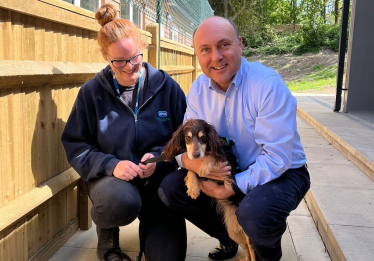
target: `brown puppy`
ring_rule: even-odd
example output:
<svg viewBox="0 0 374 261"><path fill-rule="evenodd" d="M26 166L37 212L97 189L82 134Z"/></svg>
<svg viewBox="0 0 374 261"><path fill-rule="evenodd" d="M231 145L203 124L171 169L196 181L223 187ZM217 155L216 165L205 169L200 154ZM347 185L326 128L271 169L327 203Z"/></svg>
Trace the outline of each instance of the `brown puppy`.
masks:
<svg viewBox="0 0 374 261"><path fill-rule="evenodd" d="M219 163L227 161L225 152L223 148L227 145L218 134L214 127L203 120L197 119L190 119L184 124L179 127L168 144L164 149L165 159L170 160L177 155L183 152L187 152L188 159L200 159L206 156L197 173L192 171L188 171L185 181L187 188L187 193L191 198L196 199L200 194L199 177L204 178L212 171L219 169ZM223 214L225 224L230 237L241 246L245 253L245 258L238 258L238 261L256 261L255 253L251 241L244 232L238 222L235 213L238 206L228 199L217 199L217 210ZM226 177L222 185L230 187L233 181L231 177Z"/></svg>

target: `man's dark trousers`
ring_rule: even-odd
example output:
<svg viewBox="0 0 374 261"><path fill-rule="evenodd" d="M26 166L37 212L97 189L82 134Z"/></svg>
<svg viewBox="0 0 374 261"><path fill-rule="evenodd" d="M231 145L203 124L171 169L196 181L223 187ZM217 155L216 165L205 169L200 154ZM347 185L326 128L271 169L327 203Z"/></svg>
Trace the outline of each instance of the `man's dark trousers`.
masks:
<svg viewBox="0 0 374 261"><path fill-rule="evenodd" d="M282 255L281 244L281 238L286 229L286 220L291 211L295 209L303 198L310 187L310 180L307 168L303 167L296 169L290 169L285 172L278 178L266 184L258 186L249 191L240 204L236 212L238 220L244 231L252 241L255 250L260 257L265 261L273 261L280 260ZM159 195L163 202L171 209L181 214L192 223L211 236L216 238L222 243L228 242L229 238L221 217L216 213L216 205L214 201L203 193L195 200L190 198L186 193L187 189L184 182L187 171L184 169L180 169L166 176L162 182L159 189Z"/></svg>

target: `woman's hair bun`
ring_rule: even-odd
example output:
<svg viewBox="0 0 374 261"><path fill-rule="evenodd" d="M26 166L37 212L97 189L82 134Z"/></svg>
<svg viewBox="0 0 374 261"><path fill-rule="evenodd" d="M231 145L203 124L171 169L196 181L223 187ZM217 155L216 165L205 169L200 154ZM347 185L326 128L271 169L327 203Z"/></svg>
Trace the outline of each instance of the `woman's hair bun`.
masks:
<svg viewBox="0 0 374 261"><path fill-rule="evenodd" d="M112 21L117 18L117 11L112 4L104 4L97 10L95 14L95 18L101 26L103 26L108 23Z"/></svg>

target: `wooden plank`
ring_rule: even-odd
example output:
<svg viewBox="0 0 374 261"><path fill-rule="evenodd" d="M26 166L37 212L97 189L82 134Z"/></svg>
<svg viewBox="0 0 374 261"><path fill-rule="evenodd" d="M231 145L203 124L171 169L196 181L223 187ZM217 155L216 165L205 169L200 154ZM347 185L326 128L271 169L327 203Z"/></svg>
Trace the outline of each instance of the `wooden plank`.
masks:
<svg viewBox="0 0 374 261"><path fill-rule="evenodd" d="M36 17L51 21L86 29L94 31L98 31L100 29L100 25L96 21L94 18L94 13L84 9L80 8L78 12L67 10L69 8L62 8L58 6L47 3L46 0L41 1L39 0L30 0L26 1L22 0L1 0L0 7L14 11L20 13L27 14L31 14ZM60 2L60 4L64 4L64 2L56 0L55 3ZM88 12L90 12L88 16Z"/></svg>
<svg viewBox="0 0 374 261"><path fill-rule="evenodd" d="M48 216L49 212L49 206L48 202L44 202L37 210L38 211L38 215L39 231L38 230L39 238L39 242L38 240L39 245L38 247L39 249L45 246L47 243L49 239L50 229L50 225Z"/></svg>
<svg viewBox="0 0 374 261"><path fill-rule="evenodd" d="M22 54L23 60L35 60L35 17L30 16L22 15L22 18L24 23L22 35Z"/></svg>
<svg viewBox="0 0 374 261"><path fill-rule="evenodd" d="M12 27L11 20L12 12L9 10L4 10L3 13L4 16L3 17L4 21L2 26L3 28L3 36L2 34L3 40L3 45L2 49L4 50L4 54L3 55L5 60L11 60L13 55L10 51L12 47L11 48L12 42L12 31L11 33Z"/></svg>
<svg viewBox="0 0 374 261"><path fill-rule="evenodd" d="M75 60L75 62L85 62L82 59L83 53L83 49L84 51L82 44L82 29L80 28L76 28L76 42L75 44L77 52Z"/></svg>
<svg viewBox="0 0 374 261"><path fill-rule="evenodd" d="M92 78L98 72L108 64L104 63L77 63L55 62L31 61L24 61L2 60L0 62L0 89L21 86L25 87L32 86L39 86L48 84L53 85L59 84L78 83L84 82ZM20 68L27 68L27 70L20 70Z"/></svg>
<svg viewBox="0 0 374 261"><path fill-rule="evenodd" d="M77 62L78 60L77 55L78 57L78 50L76 32L77 28L75 27L69 27L68 30L69 33L68 44L69 51L68 56L68 61L71 62Z"/></svg>
<svg viewBox="0 0 374 261"><path fill-rule="evenodd" d="M61 27L61 24L55 23L53 23L54 41L54 57L53 61L62 61L62 32L60 31Z"/></svg>
<svg viewBox="0 0 374 261"><path fill-rule="evenodd" d="M56 105L54 102L54 97L52 96L53 90L53 86L47 85L42 89L44 101L46 113L45 124L45 130L44 137L46 144L46 153L43 153L46 159L46 167L47 173L46 178L47 180L53 177L58 173L56 169L56 151L57 145L55 137L56 133L55 131L56 119L57 110Z"/></svg>
<svg viewBox="0 0 374 261"><path fill-rule="evenodd" d="M53 26L53 22L46 20L44 20L45 38L45 48L44 53L45 51L45 61L54 61L54 37Z"/></svg>
<svg viewBox="0 0 374 261"><path fill-rule="evenodd" d="M23 99L24 95L20 88L12 88L12 98L9 105L11 109L12 120L9 122L11 127L12 137L10 141L13 147L12 150L12 154L11 167L13 176L14 184L14 197L16 198L24 194L24 186L25 188L24 179L24 168L25 160L24 153L25 155L24 140L24 119L23 115L24 109L24 101Z"/></svg>
<svg viewBox="0 0 374 261"><path fill-rule="evenodd" d="M88 54L89 46L89 34L87 30L82 30L82 34L81 47L82 48L81 57L79 62L89 62Z"/></svg>
<svg viewBox="0 0 374 261"><path fill-rule="evenodd" d="M5 115L4 115L6 130L5 153L1 156L4 157L5 163L4 168L5 166L4 172L5 180L2 180L1 183L4 183L3 197L5 198L4 205L5 205L14 200L15 196L15 192L14 179L15 175L14 168L11 167L14 165L14 147L12 143L14 139L14 134L12 128L11 122L13 122L14 118L12 107L12 101L13 95L12 90L6 90L5 92L6 98L4 112L5 110Z"/></svg>
<svg viewBox="0 0 374 261"><path fill-rule="evenodd" d="M45 35L44 20L43 20L40 18L35 18L35 60L38 61L45 61L45 45L46 47L45 40Z"/></svg>
<svg viewBox="0 0 374 261"><path fill-rule="evenodd" d="M163 66L160 68L169 74L176 74L191 73L194 69L194 67L190 65L188 66Z"/></svg>
<svg viewBox="0 0 374 261"><path fill-rule="evenodd" d="M68 30L68 26L59 24L58 27L60 31L61 29L61 62L67 62L68 60L69 49L68 46L68 41L69 35Z"/></svg>
<svg viewBox="0 0 374 261"><path fill-rule="evenodd" d="M35 89L37 94L36 99L38 102L38 111L37 118L35 122L35 126L33 142L31 150L32 156L32 167L37 187L39 185L47 180L47 161L46 157L48 157L47 152L47 141L46 143L47 132L46 128L47 118L46 100L48 99L44 90L44 86L39 86Z"/></svg>
<svg viewBox="0 0 374 261"><path fill-rule="evenodd" d="M10 42L11 40L11 45L9 51L11 54L11 59L16 60L21 60L22 58L22 35L23 25L21 19L21 14L16 12L12 12L12 18L11 33L11 37Z"/></svg>
<svg viewBox="0 0 374 261"><path fill-rule="evenodd" d="M4 90L0 90L0 156L1 154L0 161L0 181L1 179L0 186L0 207L4 206L7 202L6 193L6 187L8 183L8 177L9 173L8 172L6 160L7 154L7 114L8 116L7 109L7 98L6 91Z"/></svg>
<svg viewBox="0 0 374 261"><path fill-rule="evenodd" d="M2 48L0 48L0 60L4 60L5 58L5 52L6 48L4 48L5 43L6 39L4 35L5 34L6 26L6 18L5 20L6 14L6 10L1 8L0 9L0 46L2 46Z"/></svg>
<svg viewBox="0 0 374 261"><path fill-rule="evenodd" d="M78 230L79 224L78 218L77 218L70 222L69 226L54 237L50 242L35 255L28 260L31 261L43 261L47 260L51 257L52 257L54 253L64 245L74 233Z"/></svg>
<svg viewBox="0 0 374 261"><path fill-rule="evenodd" d="M15 226L9 229L9 231L5 232L6 236L4 238L3 247L4 247L3 251L4 259L2 260L8 260L27 261L27 234L26 227L24 223L25 220L24 220L20 222Z"/></svg>
<svg viewBox="0 0 374 261"><path fill-rule="evenodd" d="M24 171L25 175L24 180L25 178L25 188L24 186L25 193L36 187L36 183L33 171L33 160L35 156L31 153L33 150L33 146L35 146L35 131L37 119L38 111L38 104L39 98L36 92L36 87L27 87L22 89L25 94L24 101L24 106L28 109L24 111L25 118L24 116L25 121L24 126L25 130L24 134L25 150L28 153L25 153L25 167Z"/></svg>
<svg viewBox="0 0 374 261"><path fill-rule="evenodd" d="M27 238L28 246L27 245L28 253L28 257L30 257L34 255L38 252L39 248L39 216L37 211L32 211L35 212L30 214L26 223L27 234Z"/></svg>
<svg viewBox="0 0 374 261"><path fill-rule="evenodd" d="M70 168L57 176L47 181L41 185L30 191L1 208L0 209L0 231L8 227L27 214L38 207L59 192L74 183L78 181L80 177L74 170Z"/></svg>

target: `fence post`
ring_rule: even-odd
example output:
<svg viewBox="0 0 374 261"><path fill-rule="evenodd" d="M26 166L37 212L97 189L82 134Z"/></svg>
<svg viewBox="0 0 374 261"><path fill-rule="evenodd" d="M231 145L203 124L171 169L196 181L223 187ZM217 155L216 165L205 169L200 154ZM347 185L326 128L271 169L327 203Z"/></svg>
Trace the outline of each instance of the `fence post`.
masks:
<svg viewBox="0 0 374 261"><path fill-rule="evenodd" d="M151 23L153 24L148 24L146 27L146 31L150 32L152 35L152 41L151 46L149 46L148 54L149 54L148 62L155 68L159 69L158 67L159 55L159 47L160 49L159 42L159 25L156 23Z"/></svg>
<svg viewBox="0 0 374 261"><path fill-rule="evenodd" d="M92 219L90 213L92 206L91 200L89 199L85 183L81 178L78 185L79 187L79 225L80 229L85 230L87 230L91 228L92 224Z"/></svg>

